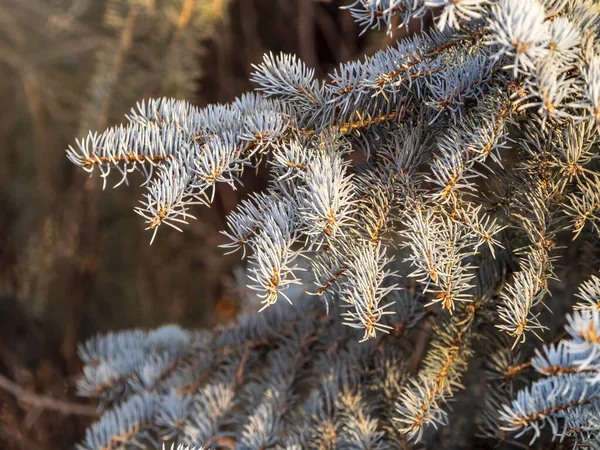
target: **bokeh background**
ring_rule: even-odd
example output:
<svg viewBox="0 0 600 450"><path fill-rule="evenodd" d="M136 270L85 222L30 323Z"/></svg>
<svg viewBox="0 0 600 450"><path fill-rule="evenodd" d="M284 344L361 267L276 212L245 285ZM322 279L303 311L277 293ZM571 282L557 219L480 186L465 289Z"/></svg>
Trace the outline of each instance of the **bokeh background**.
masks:
<svg viewBox="0 0 600 450"><path fill-rule="evenodd" d="M162 96L184 98L198 105L229 101L253 87L248 80L253 67L266 51L296 53L323 78L341 61L359 58L389 44L392 39L377 31L358 38L359 31L347 11L338 9L349 0L0 0L0 245L0 382L0 449L53 450L72 449L93 417L44 407L39 398L75 403L85 402L74 395L75 380L80 368L76 345L97 332L135 327L148 328L172 322L195 328L212 326L233 319L240 307L240 255L224 256L219 246L225 216L248 191L264 188L265 180L253 173L246 173L243 188L237 191L221 185L213 208L196 210L197 219L182 233L162 228L152 247L142 219L132 211L143 190L134 184L112 189L111 179L102 193L102 180L75 169L65 158L65 149L90 130L100 130L121 122L124 115L139 99Z"/></svg>

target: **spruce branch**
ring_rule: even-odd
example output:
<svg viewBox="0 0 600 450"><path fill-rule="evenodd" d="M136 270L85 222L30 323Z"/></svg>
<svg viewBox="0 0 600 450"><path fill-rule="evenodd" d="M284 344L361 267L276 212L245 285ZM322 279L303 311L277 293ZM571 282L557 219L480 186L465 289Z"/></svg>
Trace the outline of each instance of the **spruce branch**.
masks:
<svg viewBox="0 0 600 450"><path fill-rule="evenodd" d="M314 70L293 55L269 55L252 68L256 90L227 104L198 108L178 99L142 101L126 118L127 124L89 135L67 151L70 161L106 179L114 169L121 175L116 184L126 183L132 171L140 172L147 192L137 210L154 236L163 224L178 230L193 217L195 205L212 205L220 182L236 189L248 167L265 172L267 188L249 195L227 218L224 249L248 259L248 278L258 315L242 315L236 323L211 332L193 333L174 327L149 332L136 331L97 338L80 350L85 364L80 393L99 397L108 410L88 437L88 447L148 443L157 435L195 445L235 448L398 448L437 444L431 429L450 423L448 404L455 395L461 406L470 395L483 395L476 420L485 436L511 443L530 430L536 440L548 425L554 438L592 446L598 435L599 282L596 275L582 283L577 297L566 296L569 283L581 276L558 262L584 242L596 242L600 231L599 118L599 9L593 0L454 0L357 0L347 8L363 29L421 22L421 31L363 59L340 64L326 80L316 79ZM575 306L563 337L532 354L529 336L554 331L541 312ZM183 26L190 20L186 4L176 14ZM486 376L478 388L470 385L480 367ZM423 18L435 11L435 25L426 29Z"/></svg>

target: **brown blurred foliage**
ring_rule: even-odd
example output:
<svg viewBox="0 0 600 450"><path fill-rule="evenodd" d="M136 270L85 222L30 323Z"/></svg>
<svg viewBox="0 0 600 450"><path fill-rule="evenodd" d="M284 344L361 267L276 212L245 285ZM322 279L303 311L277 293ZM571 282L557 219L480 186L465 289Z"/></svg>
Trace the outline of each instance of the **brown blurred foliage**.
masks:
<svg viewBox="0 0 600 450"><path fill-rule="evenodd" d="M237 254L225 258L219 247L225 214L249 191L263 188L266 180L248 173L242 190L221 189L213 208L196 211L199 219L186 228L185 234L163 229L151 248L141 220L131 210L143 191L139 186L123 186L101 192L102 180L77 171L65 158L64 149L89 130L99 130L119 122L132 105L142 98L165 96L185 98L198 105L227 101L252 88L248 80L252 65L267 51L296 53L323 76L340 61L355 58L387 42L378 36L370 42L360 41L350 14L337 8L345 1L284 0L0 0L0 293L0 381L0 449L68 449L80 438L91 417L67 412L50 401L81 403L74 395L74 378L80 369L76 344L99 331L132 327L152 327L172 321L190 327L208 326L233 318L239 306L237 298L228 291L233 267L240 263Z"/></svg>

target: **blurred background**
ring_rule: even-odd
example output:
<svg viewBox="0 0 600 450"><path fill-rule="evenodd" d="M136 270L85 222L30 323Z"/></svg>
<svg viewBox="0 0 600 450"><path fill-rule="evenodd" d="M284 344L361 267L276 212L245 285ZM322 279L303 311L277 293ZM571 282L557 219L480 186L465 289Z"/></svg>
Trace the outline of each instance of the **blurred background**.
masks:
<svg viewBox="0 0 600 450"><path fill-rule="evenodd" d="M181 233L164 228L150 248L150 232L143 232L144 222L132 211L143 190L135 185L103 190L101 180L73 167L65 158L65 149L90 130L100 130L121 122L125 113L141 98L165 96L184 98L200 106L216 102L228 102L253 87L248 80L252 67L267 51L296 53L323 78L341 61L359 58L389 44L392 40L375 31L362 38L349 13L338 8L350 1L318 0L0 0L0 239L0 449L72 449L93 417L93 406L79 410L73 405L85 401L74 396L74 382L80 369L76 344L98 332L136 327L148 328L172 322L195 328L209 327L232 319L240 307L240 255L223 256L221 234L225 216L248 191L264 188L265 180L248 171L242 190L234 191L222 185L213 208L196 210L197 219Z"/></svg>

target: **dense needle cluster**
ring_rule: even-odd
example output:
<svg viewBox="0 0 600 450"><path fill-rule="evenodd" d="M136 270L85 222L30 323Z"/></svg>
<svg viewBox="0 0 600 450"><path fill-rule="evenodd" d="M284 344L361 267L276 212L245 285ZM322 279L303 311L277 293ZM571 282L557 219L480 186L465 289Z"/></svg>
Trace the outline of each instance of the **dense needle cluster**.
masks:
<svg viewBox="0 0 600 450"><path fill-rule="evenodd" d="M313 71L292 55L266 55L252 75L258 89L227 104L199 109L183 101L163 99L140 102L127 117L127 124L89 135L67 151L70 161L91 173L99 172L105 181L116 170L116 184L127 183L131 172L141 172L147 191L137 211L155 236L162 224L178 229L193 217L194 205L211 206L219 182L236 188L248 167L269 171L269 187L245 200L227 217L226 249L248 259L249 288L255 291L263 313L242 317L237 325L210 333L188 333L176 328L102 336L81 347L86 370L80 386L82 394L100 396L105 405L114 405L89 432L82 449L128 448L161 438L208 447L252 449L273 448L407 448L422 442L437 446L431 428L449 423L448 403L483 364L487 382L477 422L482 436L508 442L533 429L533 438L568 439L578 445L597 446L600 397L599 352L600 280L594 275L581 285L576 312L568 318L569 340L561 340L528 358L529 335L540 336L551 327L542 320L550 305L569 310L574 303L568 290L549 295L568 241L597 254L600 228L600 4L591 0L358 0L347 8L363 29L421 24L418 32L363 60L341 64L326 81L315 79ZM478 355L492 345L493 357L478 366ZM531 368L544 377L526 388ZM433 13L433 27L423 23ZM308 294L298 296L296 285Z"/></svg>

